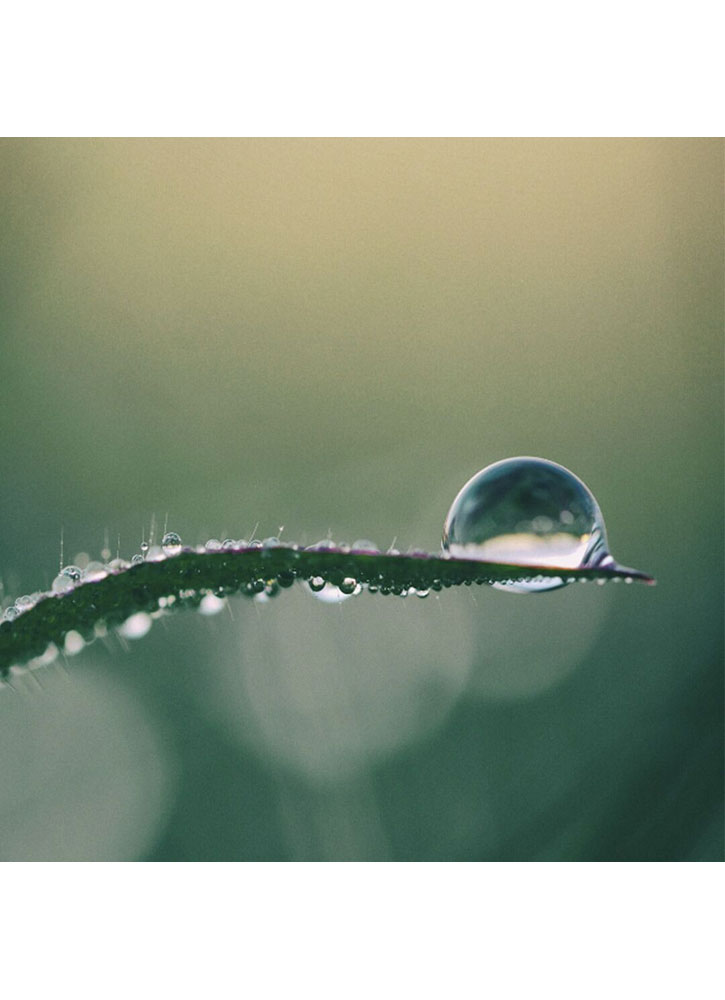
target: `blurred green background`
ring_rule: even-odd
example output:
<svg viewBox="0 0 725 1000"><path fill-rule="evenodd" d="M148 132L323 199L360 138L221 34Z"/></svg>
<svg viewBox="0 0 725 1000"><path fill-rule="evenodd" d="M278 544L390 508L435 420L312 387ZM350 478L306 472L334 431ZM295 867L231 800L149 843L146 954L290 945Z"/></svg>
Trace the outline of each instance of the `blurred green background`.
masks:
<svg viewBox="0 0 725 1000"><path fill-rule="evenodd" d="M658 587L586 586L523 598L481 587L405 600L365 596L327 607L298 587L265 606L238 600L215 619L189 614L162 619L139 643L93 645L77 657L0 691L0 855L3 860L720 860L723 855L722 502L723 146L711 140L103 140L5 140L0 143L0 387L4 429L0 466L0 567L6 599L47 586L57 570L61 526L67 554L99 554L106 534L130 558L153 519L178 531L186 543L256 533L308 544L326 536L437 550L445 514L458 489L477 469L506 456L530 453L559 461L585 480L600 501L615 558L656 575Z"/></svg>

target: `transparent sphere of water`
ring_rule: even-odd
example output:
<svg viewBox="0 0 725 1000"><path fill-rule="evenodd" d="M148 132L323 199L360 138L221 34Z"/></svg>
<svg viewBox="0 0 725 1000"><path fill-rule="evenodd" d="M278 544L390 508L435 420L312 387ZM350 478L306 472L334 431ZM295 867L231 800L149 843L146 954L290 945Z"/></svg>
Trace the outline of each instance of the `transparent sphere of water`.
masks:
<svg viewBox="0 0 725 1000"><path fill-rule="evenodd" d="M164 535L161 543L163 551L167 556L176 555L181 552L182 546L182 539L178 533L171 531L167 531Z"/></svg>
<svg viewBox="0 0 725 1000"><path fill-rule="evenodd" d="M564 467L548 460L530 457L516 457L497 462L485 468L470 479L455 498L446 518L442 542L444 550L456 557L528 566L558 567L572 569L614 565L608 549L603 517L593 494L581 480ZM533 593L551 590L567 585L564 577L542 577L522 583L497 583L494 587L514 593Z"/></svg>

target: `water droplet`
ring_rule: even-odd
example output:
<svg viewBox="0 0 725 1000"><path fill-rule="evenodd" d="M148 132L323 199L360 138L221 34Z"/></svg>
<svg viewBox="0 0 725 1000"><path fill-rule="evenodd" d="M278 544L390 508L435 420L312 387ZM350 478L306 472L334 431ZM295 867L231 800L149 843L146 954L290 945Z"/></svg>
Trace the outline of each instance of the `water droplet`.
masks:
<svg viewBox="0 0 725 1000"><path fill-rule="evenodd" d="M2 616L2 621L14 621L18 616L21 612L13 605L5 609Z"/></svg>
<svg viewBox="0 0 725 1000"><path fill-rule="evenodd" d="M119 557L110 561L108 565L109 570L115 573L121 572L129 568L131 564L126 560Z"/></svg>
<svg viewBox="0 0 725 1000"><path fill-rule="evenodd" d="M163 561L167 558L162 547L157 545L153 545L148 548L145 558L146 562L158 562Z"/></svg>
<svg viewBox="0 0 725 1000"><path fill-rule="evenodd" d="M584 483L562 466L543 459L523 457L503 460L487 467L475 475L457 495L446 518L443 536L443 547L451 556L528 566L547 566L573 569L614 563L608 553L605 525L596 500ZM566 586L566 578L540 576L525 582L494 583L496 588L515 593L537 593Z"/></svg>
<svg viewBox="0 0 725 1000"><path fill-rule="evenodd" d="M262 543L263 549L271 549L275 548L280 547L281 543L279 538L275 536L271 536L264 539Z"/></svg>
<svg viewBox="0 0 725 1000"><path fill-rule="evenodd" d="M140 549L142 554L145 555L149 548L149 543L145 540L141 542Z"/></svg>
<svg viewBox="0 0 725 1000"><path fill-rule="evenodd" d="M306 551L332 551L338 548L334 541L328 538L327 538L306 547Z"/></svg>
<svg viewBox="0 0 725 1000"><path fill-rule="evenodd" d="M22 595L15 600L15 607L19 613L23 613L28 610L34 607L41 595L36 593L32 595Z"/></svg>
<svg viewBox="0 0 725 1000"><path fill-rule="evenodd" d="M78 631L72 630L66 633L64 641L64 652L68 655L75 655L81 651L87 643Z"/></svg>
<svg viewBox="0 0 725 1000"><path fill-rule="evenodd" d="M76 565L72 564L66 566L60 571L60 575L65 576L76 582L80 580L82 575L82 570Z"/></svg>
<svg viewBox="0 0 725 1000"><path fill-rule="evenodd" d="M427 598L431 590L427 589L417 589L415 592L417 597L422 598Z"/></svg>
<svg viewBox="0 0 725 1000"><path fill-rule="evenodd" d="M323 590L325 586L325 582L324 578L318 576L310 578L307 582L309 589L314 593L318 593Z"/></svg>
<svg viewBox="0 0 725 1000"><path fill-rule="evenodd" d="M138 565L144 562L144 556L140 554L135 554L132 556L131 563L133 565Z"/></svg>
<svg viewBox="0 0 725 1000"><path fill-rule="evenodd" d="M227 538L222 541L222 550L234 550L237 546L237 542L233 539Z"/></svg>
<svg viewBox="0 0 725 1000"><path fill-rule="evenodd" d="M173 556L178 554L182 548L182 540L180 535L175 532L167 532L163 535L162 542L162 547L166 556Z"/></svg>
<svg viewBox="0 0 725 1000"><path fill-rule="evenodd" d="M305 586L315 598L323 603L330 604L339 604L353 596L353 592L345 593L338 587L333 584L323 581L323 586L318 589L314 588L306 581ZM322 578L312 578L318 580Z"/></svg>
<svg viewBox="0 0 725 1000"><path fill-rule="evenodd" d="M72 578L62 573L55 577L50 588L54 594L62 594L74 589L75 584Z"/></svg>
<svg viewBox="0 0 725 1000"><path fill-rule="evenodd" d="M30 665L34 667L40 667L49 665L57 659L58 655L58 648L54 643L50 643L46 648L45 652L32 660Z"/></svg>
<svg viewBox="0 0 725 1000"><path fill-rule="evenodd" d="M209 593L204 595L199 605L198 612L205 616L212 616L221 612L224 608L226 603L224 599L220 598L213 594Z"/></svg>
<svg viewBox="0 0 725 1000"><path fill-rule="evenodd" d="M83 573L83 582L85 583L98 581L105 578L108 574L108 568L102 563L97 561L93 561L88 563Z"/></svg>
<svg viewBox="0 0 725 1000"><path fill-rule="evenodd" d="M359 539L352 544L352 551L357 552L373 553L378 554L380 550L374 543L368 539Z"/></svg>
<svg viewBox="0 0 725 1000"><path fill-rule="evenodd" d="M139 639L146 635L152 626L152 618L147 612L139 612L132 615L121 624L118 629L119 634L125 638L130 639Z"/></svg>
<svg viewBox="0 0 725 1000"><path fill-rule="evenodd" d="M221 549L221 540L214 538L208 540L205 544L205 549L208 551L217 551Z"/></svg>

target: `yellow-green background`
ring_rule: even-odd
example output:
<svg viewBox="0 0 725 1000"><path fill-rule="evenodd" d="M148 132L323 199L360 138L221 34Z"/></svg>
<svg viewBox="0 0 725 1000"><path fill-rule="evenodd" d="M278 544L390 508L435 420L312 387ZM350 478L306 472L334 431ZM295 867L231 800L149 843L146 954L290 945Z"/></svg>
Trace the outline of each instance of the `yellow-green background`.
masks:
<svg viewBox="0 0 725 1000"><path fill-rule="evenodd" d="M531 598L469 588L425 600L363 597L325 608L298 587L265 607L237 600L215 620L189 614L165 620L126 651L97 643L77 657L0 691L0 855L3 859L310 860L702 860L722 858L722 491L723 149L720 140L6 140L0 143L0 569L7 599L48 585L57 569L61 526L67 555L100 552L105 532L130 557L155 516L190 542L256 533L309 544L325 536L436 550L446 509L465 479L491 461L517 454L541 455L566 465L589 484L603 509L615 558L657 575L658 587L577 586Z"/></svg>

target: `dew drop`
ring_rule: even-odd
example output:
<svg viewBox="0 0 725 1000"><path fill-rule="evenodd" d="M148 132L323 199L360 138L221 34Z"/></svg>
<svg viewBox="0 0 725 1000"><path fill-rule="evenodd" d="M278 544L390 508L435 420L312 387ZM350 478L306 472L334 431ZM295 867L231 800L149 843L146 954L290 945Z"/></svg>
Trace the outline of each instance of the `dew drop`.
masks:
<svg viewBox="0 0 725 1000"><path fill-rule="evenodd" d="M40 594L34 594L32 595L22 595L15 600L15 607L19 613L22 613L33 608L40 598Z"/></svg>
<svg viewBox="0 0 725 1000"><path fill-rule="evenodd" d="M205 549L208 551L217 551L221 549L222 545L221 540L214 538L208 540L205 544Z"/></svg>
<svg viewBox="0 0 725 1000"><path fill-rule="evenodd" d="M181 552L182 546L182 540L180 535L175 532L167 532L163 535L162 542L162 548L166 556L173 556Z"/></svg>
<svg viewBox="0 0 725 1000"><path fill-rule="evenodd" d="M221 546L223 550L234 550L237 546L237 542L233 539L227 538L222 541Z"/></svg>
<svg viewBox="0 0 725 1000"><path fill-rule="evenodd" d="M351 596L355 594L356 590L359 593L357 581L353 578L347 577L342 580L339 586L341 593L347 596Z"/></svg>
<svg viewBox="0 0 725 1000"><path fill-rule="evenodd" d="M152 627L152 618L147 612L139 612L132 615L128 618L118 627L118 631L121 636L128 639L139 639L146 635Z"/></svg>
<svg viewBox="0 0 725 1000"><path fill-rule="evenodd" d="M309 579L307 582L309 589L314 593L318 593L324 589L325 585L325 580L321 577L317 576Z"/></svg>
<svg viewBox="0 0 725 1000"><path fill-rule="evenodd" d="M83 576L82 578L84 583L100 581L108 575L108 569L103 563L96 561L90 561L83 572Z"/></svg>
<svg viewBox="0 0 725 1000"><path fill-rule="evenodd" d="M209 593L204 595L199 605L198 609L199 613L205 616L213 616L220 613L224 608L226 603L225 600L213 594Z"/></svg>
<svg viewBox="0 0 725 1000"><path fill-rule="evenodd" d="M5 609L2 616L2 621L6 621L10 622L15 620L21 612L13 605Z"/></svg>
<svg viewBox="0 0 725 1000"><path fill-rule="evenodd" d="M583 482L561 465L539 458L520 457L503 460L488 466L469 480L456 497L446 517L443 535L443 548L450 556L529 566L574 569L614 564L608 550L604 520L595 498ZM567 584L567 578L538 576L527 581L493 583L494 587L513 593L538 593L560 588Z"/></svg>
<svg viewBox="0 0 725 1000"><path fill-rule="evenodd" d="M74 589L75 585L74 581L68 576L61 573L52 580L51 590L54 594L59 595L70 591Z"/></svg>
<svg viewBox="0 0 725 1000"><path fill-rule="evenodd" d="M142 554L145 555L149 548L149 543L145 540L141 542L140 549Z"/></svg>
<svg viewBox="0 0 725 1000"><path fill-rule="evenodd" d="M374 542L368 539L359 539L354 542L351 548L352 552L360 552L378 554L380 551Z"/></svg>
<svg viewBox="0 0 725 1000"><path fill-rule="evenodd" d="M33 667L40 667L50 665L57 659L59 651L57 646L53 643L50 643L46 648L45 652L32 660L30 665Z"/></svg>
<svg viewBox="0 0 725 1000"><path fill-rule="evenodd" d="M82 570L76 564L70 564L61 569L60 574L61 576L65 576L76 582L80 580L82 575Z"/></svg>
<svg viewBox="0 0 725 1000"><path fill-rule="evenodd" d="M304 585L315 598L325 604L339 604L350 598L353 594L354 587L349 593L344 593L340 587L323 580L323 586L319 588L311 586L310 582L306 581ZM312 579L318 581L323 578L316 577Z"/></svg>
<svg viewBox="0 0 725 1000"><path fill-rule="evenodd" d="M331 539L327 538L306 547L305 551L309 551L313 552L318 551L322 552L327 551L333 551L337 549L336 544Z"/></svg>
<svg viewBox="0 0 725 1000"><path fill-rule="evenodd" d="M131 565L138 565L144 562L144 556L138 553L133 555L131 561Z"/></svg>
<svg viewBox="0 0 725 1000"><path fill-rule="evenodd" d="M66 633L64 641L64 652L68 655L75 655L81 651L86 644L84 639L79 632L72 630Z"/></svg>
<svg viewBox="0 0 725 1000"><path fill-rule="evenodd" d="M145 558L146 562L160 562L166 560L166 555L162 546L152 545L148 549Z"/></svg>

